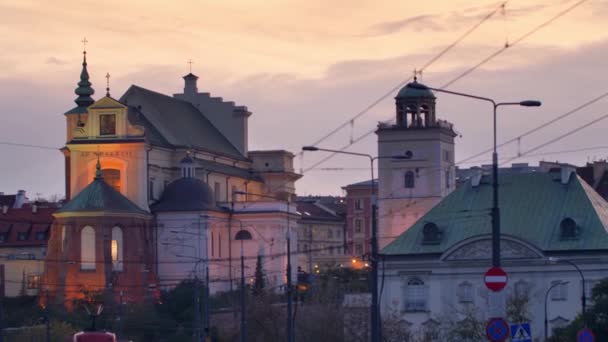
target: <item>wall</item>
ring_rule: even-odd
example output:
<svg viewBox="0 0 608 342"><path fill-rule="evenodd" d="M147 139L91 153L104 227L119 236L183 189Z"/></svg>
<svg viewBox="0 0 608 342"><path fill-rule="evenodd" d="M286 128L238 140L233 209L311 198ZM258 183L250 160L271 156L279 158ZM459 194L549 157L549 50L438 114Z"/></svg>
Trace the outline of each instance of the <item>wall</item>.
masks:
<svg viewBox="0 0 608 342"><path fill-rule="evenodd" d="M44 260L46 253L46 247L2 247L0 250L0 264L4 265L4 281L5 296L10 297L14 297L20 295L23 277L25 271L25 280L27 285L28 276L35 275L42 276L44 268ZM40 289L27 289L26 285L26 295L37 295ZM10 257L8 256L14 256L14 260ZM30 260L33 256L34 260Z"/></svg>

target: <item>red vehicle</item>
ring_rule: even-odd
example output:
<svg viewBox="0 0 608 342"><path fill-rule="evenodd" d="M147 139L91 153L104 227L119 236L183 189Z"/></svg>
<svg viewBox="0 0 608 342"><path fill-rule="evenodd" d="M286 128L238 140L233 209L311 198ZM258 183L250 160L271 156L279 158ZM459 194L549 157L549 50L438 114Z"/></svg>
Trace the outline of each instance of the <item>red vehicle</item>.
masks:
<svg viewBox="0 0 608 342"><path fill-rule="evenodd" d="M116 342L116 335L112 333L108 332L80 332L73 335L73 342Z"/></svg>

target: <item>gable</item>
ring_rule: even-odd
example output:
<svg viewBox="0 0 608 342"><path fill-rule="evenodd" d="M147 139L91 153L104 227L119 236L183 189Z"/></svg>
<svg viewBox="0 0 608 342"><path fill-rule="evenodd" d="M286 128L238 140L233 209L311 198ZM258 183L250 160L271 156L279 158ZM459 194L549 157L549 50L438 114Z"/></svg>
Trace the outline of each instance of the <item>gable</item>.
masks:
<svg viewBox="0 0 608 342"><path fill-rule="evenodd" d="M457 245L445 252L441 259L449 261L486 260L492 259L492 240L487 237L470 241L466 241ZM539 258L543 257L542 253L534 248L520 241L503 237L501 239L501 259L524 259Z"/></svg>

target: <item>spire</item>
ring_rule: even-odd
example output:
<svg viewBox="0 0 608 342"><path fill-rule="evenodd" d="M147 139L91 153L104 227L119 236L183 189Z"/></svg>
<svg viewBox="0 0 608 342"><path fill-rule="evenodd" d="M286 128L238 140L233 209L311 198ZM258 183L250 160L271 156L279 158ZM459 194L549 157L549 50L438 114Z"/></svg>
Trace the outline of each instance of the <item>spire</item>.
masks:
<svg viewBox="0 0 608 342"><path fill-rule="evenodd" d="M106 95L107 97L111 97L110 94L110 83L109 85L110 80L110 76L109 72L108 72L105 77L106 77L107 83L106 91Z"/></svg>
<svg viewBox="0 0 608 342"><path fill-rule="evenodd" d="M103 179L102 175L100 162L99 153L97 153L97 160L96 167L95 180L101 180Z"/></svg>
<svg viewBox="0 0 608 342"><path fill-rule="evenodd" d="M83 53L83 58L82 69L80 77L80 81L78 82L78 86L75 90L75 94L79 96L75 99L75 103L80 107L87 107L94 103L94 99L90 96L94 94L94 89L90 86L92 85L89 79L89 75L87 70L86 51L86 43L88 42L85 37L82 42L85 46Z"/></svg>

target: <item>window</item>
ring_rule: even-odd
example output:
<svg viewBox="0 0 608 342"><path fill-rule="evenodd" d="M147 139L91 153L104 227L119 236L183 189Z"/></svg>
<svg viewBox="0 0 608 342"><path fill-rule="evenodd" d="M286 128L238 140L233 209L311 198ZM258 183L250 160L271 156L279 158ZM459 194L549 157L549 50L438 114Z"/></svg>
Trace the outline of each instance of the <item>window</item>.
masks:
<svg viewBox="0 0 608 342"><path fill-rule="evenodd" d="M521 280L515 283L515 296L519 298L527 297L529 296L530 286L526 281L522 280Z"/></svg>
<svg viewBox="0 0 608 342"><path fill-rule="evenodd" d="M414 188L415 186L415 179L414 172L412 171L408 171L405 173L404 180L404 187L407 188Z"/></svg>
<svg viewBox="0 0 608 342"><path fill-rule="evenodd" d="M356 219L355 218L354 223L355 228L354 226L355 233L361 233L362 231L362 220L360 219Z"/></svg>
<svg viewBox="0 0 608 342"><path fill-rule="evenodd" d="M100 134L101 136L108 135L115 135L116 133L116 115L112 114L102 114L99 116L100 128Z"/></svg>
<svg viewBox="0 0 608 342"><path fill-rule="evenodd" d="M214 189L216 203L217 202L221 201L221 185L219 182L215 182L214 185Z"/></svg>
<svg viewBox="0 0 608 342"><path fill-rule="evenodd" d="M120 192L121 189L120 170L116 169L102 169L102 176L104 181L113 188L119 192Z"/></svg>
<svg viewBox="0 0 608 342"><path fill-rule="evenodd" d="M363 200L361 199L355 199L354 203L355 209L356 210L362 210L363 208Z"/></svg>
<svg viewBox="0 0 608 342"><path fill-rule="evenodd" d="M429 222L424 225L423 230L423 239L422 243L425 244L439 244L443 235L442 231L440 229L435 223Z"/></svg>
<svg viewBox="0 0 608 342"><path fill-rule="evenodd" d="M0 233L0 243L2 243L6 242L7 238L8 238L8 234L6 233Z"/></svg>
<svg viewBox="0 0 608 342"><path fill-rule="evenodd" d="M413 278L408 281L406 286L405 305L405 311L421 311L426 310L426 288L424 282L418 278Z"/></svg>
<svg viewBox="0 0 608 342"><path fill-rule="evenodd" d="M28 237L28 236L27 232L18 232L17 236L17 240L20 241L26 241Z"/></svg>
<svg viewBox="0 0 608 342"><path fill-rule="evenodd" d="M154 180L151 179L149 182L149 187L148 191L149 200L153 200L155 199L154 184Z"/></svg>
<svg viewBox="0 0 608 342"><path fill-rule="evenodd" d="M307 252L309 251L309 247L308 244L304 244L303 247L304 251Z"/></svg>
<svg viewBox="0 0 608 342"><path fill-rule="evenodd" d="M117 226L112 228L111 254L112 259L113 271L123 271L123 232L121 228Z"/></svg>
<svg viewBox="0 0 608 342"><path fill-rule="evenodd" d="M460 303L473 303L473 288L472 284L468 282L463 282L465 283L460 284L458 288L458 298Z"/></svg>
<svg viewBox="0 0 608 342"><path fill-rule="evenodd" d="M40 275L28 275L27 280L27 289L39 289L40 287Z"/></svg>
<svg viewBox="0 0 608 342"><path fill-rule="evenodd" d="M451 178L450 175L450 171L449 169L445 171L445 179L446 189L450 189L451 184L450 183Z"/></svg>
<svg viewBox="0 0 608 342"><path fill-rule="evenodd" d="M561 221L560 226L560 236L562 240L574 239L578 238L580 231L580 229L575 220L569 217L566 217Z"/></svg>
<svg viewBox="0 0 608 342"><path fill-rule="evenodd" d="M36 240L41 241L46 240L47 234L46 232L37 232L36 235Z"/></svg>
<svg viewBox="0 0 608 342"><path fill-rule="evenodd" d="M358 255L362 255L363 253L363 248L362 244L356 244L355 247L355 254Z"/></svg>
<svg viewBox="0 0 608 342"><path fill-rule="evenodd" d="M222 258L222 248L221 233L218 233L218 257Z"/></svg>
<svg viewBox="0 0 608 342"><path fill-rule="evenodd" d="M328 239L333 239L334 233L333 235L333 231L332 229L328 229L327 234Z"/></svg>
<svg viewBox="0 0 608 342"><path fill-rule="evenodd" d="M565 284L561 284L556 286L551 290L551 299L554 301L563 301L567 300L567 285L569 284ZM552 286L557 283L561 283L563 281L552 281L551 284Z"/></svg>
<svg viewBox="0 0 608 342"><path fill-rule="evenodd" d="M450 151L445 150L443 151L444 153L444 162L450 162L451 158L450 157Z"/></svg>
<svg viewBox="0 0 608 342"><path fill-rule="evenodd" d="M81 270L95 270L96 266L96 255L95 251L96 247L95 240L95 232L94 228L90 226L85 226L81 231L81 243L80 247L81 251Z"/></svg>
<svg viewBox="0 0 608 342"><path fill-rule="evenodd" d="M211 256L215 256L215 236L214 232L211 232Z"/></svg>

